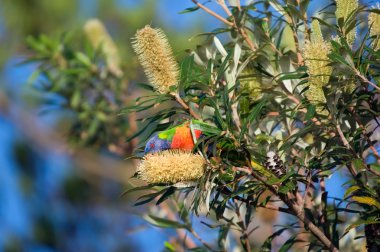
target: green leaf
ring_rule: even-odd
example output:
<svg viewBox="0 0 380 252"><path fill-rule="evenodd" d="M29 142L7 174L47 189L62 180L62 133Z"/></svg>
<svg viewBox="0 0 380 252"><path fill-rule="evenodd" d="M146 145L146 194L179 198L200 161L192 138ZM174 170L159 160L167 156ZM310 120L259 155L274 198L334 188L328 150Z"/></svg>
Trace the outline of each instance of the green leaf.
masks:
<svg viewBox="0 0 380 252"><path fill-rule="evenodd" d="M285 252L290 251L290 248L297 242L299 242L298 238L297 240L297 235L295 235L290 238L283 244L279 250L279 252Z"/></svg>
<svg viewBox="0 0 380 252"><path fill-rule="evenodd" d="M279 178L275 177L273 177L269 180L266 182L270 185L276 184L280 184L295 174L294 172L288 172L286 175Z"/></svg>
<svg viewBox="0 0 380 252"><path fill-rule="evenodd" d="M175 193L176 189L174 186L170 186L158 200L156 204L157 205L161 204L164 201L168 198L173 194Z"/></svg>
<svg viewBox="0 0 380 252"><path fill-rule="evenodd" d="M164 243L165 248L169 251L171 252L175 252L175 247L170 243L166 241Z"/></svg>
<svg viewBox="0 0 380 252"><path fill-rule="evenodd" d="M149 214L148 216L144 216L144 219L148 221L151 224L158 227L163 228L172 228L179 229L183 228L187 229L188 228L187 225L180 223L176 221L169 220L165 218L162 218L152 215Z"/></svg>
<svg viewBox="0 0 380 252"><path fill-rule="evenodd" d="M185 10L178 12L178 14L183 14L193 12L198 10L200 8L197 6L195 7L186 8Z"/></svg>
<svg viewBox="0 0 380 252"><path fill-rule="evenodd" d="M144 83L139 83L135 84L139 87L140 87L146 90L154 92L152 91L154 91L154 87L152 85Z"/></svg>
<svg viewBox="0 0 380 252"><path fill-rule="evenodd" d="M230 225L228 224L226 225L220 226L219 230L218 239L218 245L219 247L223 252L226 248L226 241L228 233L230 229Z"/></svg>
<svg viewBox="0 0 380 252"><path fill-rule="evenodd" d="M188 249L188 251L199 252L208 252L210 251L205 248L199 247L194 248Z"/></svg>
<svg viewBox="0 0 380 252"><path fill-rule="evenodd" d="M144 204L145 204L153 200L158 196L165 193L170 187L169 188L165 188L160 191L148 194L141 196L136 200L139 201L135 203L134 206L138 206Z"/></svg>
<svg viewBox="0 0 380 252"><path fill-rule="evenodd" d="M181 90L186 87L188 83L191 76L192 70L194 63L194 55L187 56L181 63L180 75L179 90Z"/></svg>
<svg viewBox="0 0 380 252"><path fill-rule="evenodd" d="M353 165L356 170L357 171L361 171L366 170L366 167L363 160L361 159L357 159L353 160Z"/></svg>
<svg viewBox="0 0 380 252"><path fill-rule="evenodd" d="M352 186L346 190L345 195L344 193L344 198L346 198L351 194L356 191L361 189L359 186L355 185L353 186Z"/></svg>
<svg viewBox="0 0 380 252"><path fill-rule="evenodd" d="M380 209L380 202L379 202L375 199L371 197L363 196L353 196L351 199L357 203L371 206L375 206L378 209Z"/></svg>
<svg viewBox="0 0 380 252"><path fill-rule="evenodd" d="M370 220L359 220L354 223L348 226L345 230L342 236L341 237L341 238L345 236L351 229L356 228L362 225L372 224L376 224L380 223L380 221Z"/></svg>
<svg viewBox="0 0 380 252"><path fill-rule="evenodd" d="M124 192L119 196L122 197L129 193L137 191L150 189L154 187L156 185L145 185L147 186L135 187Z"/></svg>
<svg viewBox="0 0 380 252"><path fill-rule="evenodd" d="M314 117L316 109L316 106L311 104L307 107L307 113L305 115L305 119L303 120L308 121Z"/></svg>
<svg viewBox="0 0 380 252"><path fill-rule="evenodd" d="M281 193L285 194L291 191L293 191L296 187L296 183L293 181L289 181L284 185L280 186L279 191L279 193Z"/></svg>
<svg viewBox="0 0 380 252"><path fill-rule="evenodd" d="M244 135L247 132L250 125L260 114L265 105L267 101L266 99L262 99L260 103L259 103L251 110L249 115L246 120L244 120L241 130L240 136L240 140L243 139Z"/></svg>
<svg viewBox="0 0 380 252"><path fill-rule="evenodd" d="M275 232L267 238L261 247L260 252L271 252L272 250L272 242L275 237L280 236L283 232L287 230L289 228L282 228Z"/></svg>

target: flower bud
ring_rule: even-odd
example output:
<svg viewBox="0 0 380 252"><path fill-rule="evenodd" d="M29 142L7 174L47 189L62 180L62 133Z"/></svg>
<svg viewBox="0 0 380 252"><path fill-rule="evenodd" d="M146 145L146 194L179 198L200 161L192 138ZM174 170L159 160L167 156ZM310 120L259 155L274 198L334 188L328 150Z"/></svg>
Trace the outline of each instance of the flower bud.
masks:
<svg viewBox="0 0 380 252"><path fill-rule="evenodd" d="M119 77L124 74L120 68L120 61L118 49L101 21L97 19L90 19L85 23L84 27L84 31L91 44L95 48L101 47L102 52L106 59L106 63L109 71Z"/></svg>

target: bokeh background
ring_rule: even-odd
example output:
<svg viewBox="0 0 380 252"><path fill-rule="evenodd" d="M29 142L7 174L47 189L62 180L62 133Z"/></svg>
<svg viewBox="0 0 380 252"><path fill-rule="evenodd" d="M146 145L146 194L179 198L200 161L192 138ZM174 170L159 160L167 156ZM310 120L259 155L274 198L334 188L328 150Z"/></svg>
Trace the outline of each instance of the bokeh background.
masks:
<svg viewBox="0 0 380 252"><path fill-rule="evenodd" d="M202 11L179 15L180 11L193 6L191 0L0 0L0 251L163 251L165 241L169 241L171 236L175 235L175 231L159 229L147 224L140 216L145 207L133 207L136 197L129 195L120 198L121 193L138 182L130 179L135 169L132 162L106 150L95 150L91 148L79 148L72 152L67 150L64 138L60 132L70 125L64 121L65 112L53 106L46 107L46 97L42 97L31 85L31 76L37 67L35 63L21 64L30 54L26 46L26 37L44 34L51 36L58 36L68 31L80 33L86 20L96 17L102 21L119 48L122 61L132 90L135 83L145 79L140 71L135 71L136 60L130 45L131 38L137 29L149 24L156 27L161 27L167 34L176 54L179 58L183 56L185 49L192 48L203 39L195 36L199 33L209 31L222 25ZM332 197L341 195L340 185L344 182L337 174L327 181ZM326 5L327 1L312 1L310 15ZM210 233L206 227L199 226L200 233ZM209 4L221 13L215 3ZM211 240L216 237L208 235L205 240ZM54 100L60 97L50 97Z"/></svg>
<svg viewBox="0 0 380 252"><path fill-rule="evenodd" d="M83 33L82 27L89 18L98 18L103 22L118 48L132 88L134 83L143 79L142 73L134 71L136 63L130 44L131 38L137 29L149 24L163 28L168 36L177 56L181 57L185 49L195 45L195 40L189 41L191 37L201 32L215 28L219 23L201 12L190 15L181 15L177 13L192 5L191 1L155 0L146 0L142 1L124 0L0 0L0 173L0 251L162 251L164 244L176 232L169 230L161 230L148 225L139 215L144 207L133 207L136 197L131 196L119 197L123 192L132 186L133 181L129 180L135 169L131 162L106 150L102 151L89 148L77 148L74 153L69 153L65 145L65 138L59 133L71 125L64 121L67 113L53 104L61 97L51 96L50 106L46 106L46 94L40 94L31 86L31 76L38 66L34 63L22 64L24 60L30 56L26 41L28 36L38 36L42 34L56 38L66 32Z"/></svg>

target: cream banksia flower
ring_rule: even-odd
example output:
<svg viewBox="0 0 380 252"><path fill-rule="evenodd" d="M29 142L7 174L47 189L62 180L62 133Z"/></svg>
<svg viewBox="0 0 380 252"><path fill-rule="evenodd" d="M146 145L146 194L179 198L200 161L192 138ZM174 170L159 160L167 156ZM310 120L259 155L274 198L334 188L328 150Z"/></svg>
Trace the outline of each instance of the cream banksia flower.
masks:
<svg viewBox="0 0 380 252"><path fill-rule="evenodd" d="M370 28L370 35L372 36L376 36L376 38L379 38L380 34L380 14L372 12L370 12L368 16L368 25ZM374 48L376 50L380 49L380 43L378 40L377 43ZM378 3L374 9L379 10L380 10L380 6Z"/></svg>
<svg viewBox="0 0 380 252"><path fill-rule="evenodd" d="M178 83L179 71L178 65L174 57L166 36L161 29L153 29L148 25L136 32L132 45L144 70L148 78L149 82L153 84L159 93L170 93L170 87Z"/></svg>
<svg viewBox="0 0 380 252"><path fill-rule="evenodd" d="M114 74L119 77L124 74L120 68L120 61L118 49L101 21L97 19L89 19L85 24L83 29L92 46L95 48L101 47L101 49L106 58L106 63L109 70Z"/></svg>
<svg viewBox="0 0 380 252"><path fill-rule="evenodd" d="M349 18L352 13L358 8L358 0L336 0L336 12L335 12L337 20L342 19L345 21ZM347 41L348 44L351 45L353 44L356 38L356 25L355 28L354 28L346 34L345 34Z"/></svg>
<svg viewBox="0 0 380 252"><path fill-rule="evenodd" d="M312 42L308 42L306 43L303 51L303 55L309 76L309 82L308 80L309 88L305 94L310 103L317 106L317 112L326 114L322 107L318 106L324 103L326 103L326 99L323 90L323 86L327 85L329 81L330 76L332 72L332 68L328 66L329 60L328 55L331 51L331 47L329 43L324 42L320 29L318 20L314 20L312 24Z"/></svg>
<svg viewBox="0 0 380 252"><path fill-rule="evenodd" d="M187 182L196 180L203 176L205 169L205 162L202 156L198 154L193 154L193 153L180 150L166 150L161 152L146 154L137 168L137 172L142 180L144 180L149 183L163 183L172 184L180 182Z"/></svg>

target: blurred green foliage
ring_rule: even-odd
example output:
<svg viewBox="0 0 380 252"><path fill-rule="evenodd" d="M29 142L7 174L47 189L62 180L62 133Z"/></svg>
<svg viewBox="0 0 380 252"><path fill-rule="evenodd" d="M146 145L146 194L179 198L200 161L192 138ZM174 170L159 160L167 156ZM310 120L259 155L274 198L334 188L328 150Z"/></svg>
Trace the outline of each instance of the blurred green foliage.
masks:
<svg viewBox="0 0 380 252"><path fill-rule="evenodd" d="M96 0L92 1L64 0L51 1L47 0L0 0L0 27L2 31L0 35L0 43L7 46L0 47L0 67L5 64L7 59L15 55L15 53L25 52L25 38L28 36L37 36L43 34L54 34L58 36L67 31L71 31L80 30L85 21L90 18L96 17L103 21L110 30L111 35L120 49L123 61L127 64L131 63L132 57L132 51L130 45L130 39L136 30L152 22L156 25L164 28L167 32L175 51L183 50L182 44L193 45L197 40L188 41L190 36L200 31L201 22L194 22L189 30L189 34L177 32L174 27L167 27L160 18L161 14L157 12L159 1L153 0L146 0L139 3L139 7L131 8L120 7L120 3L115 0Z"/></svg>

